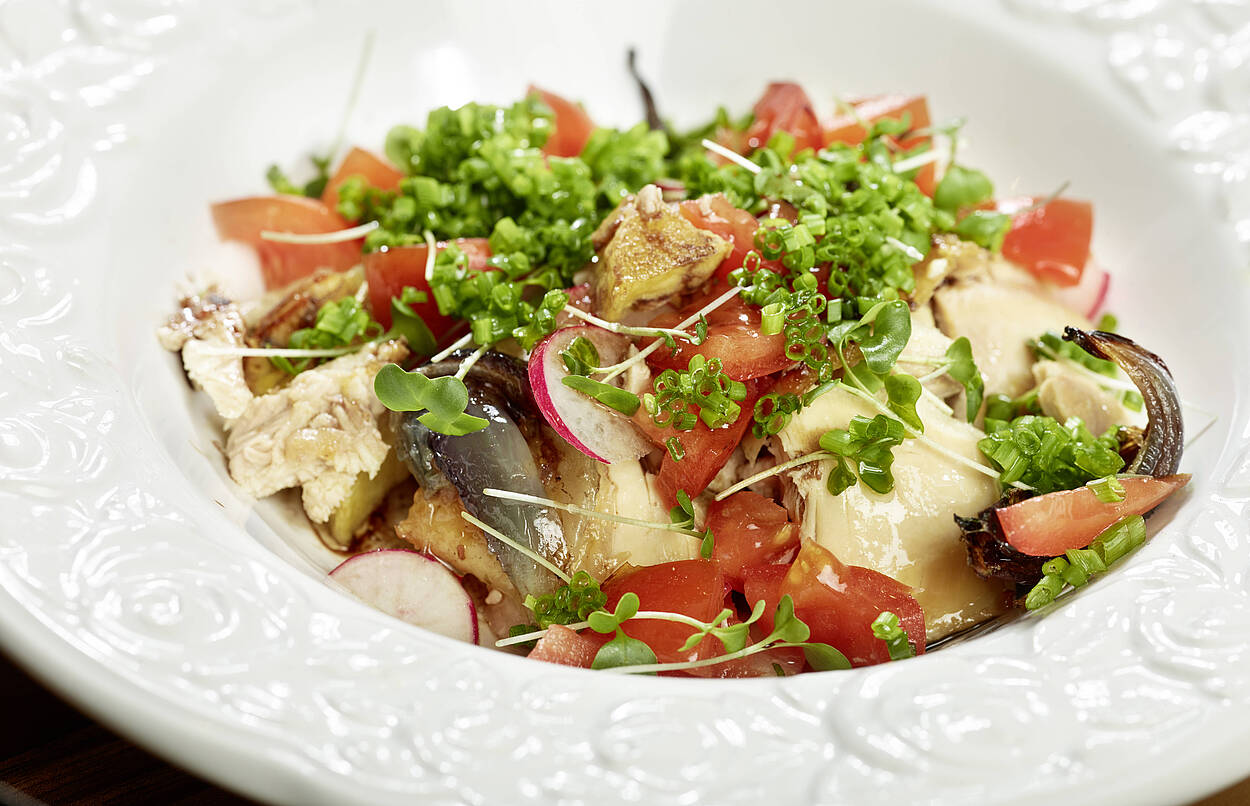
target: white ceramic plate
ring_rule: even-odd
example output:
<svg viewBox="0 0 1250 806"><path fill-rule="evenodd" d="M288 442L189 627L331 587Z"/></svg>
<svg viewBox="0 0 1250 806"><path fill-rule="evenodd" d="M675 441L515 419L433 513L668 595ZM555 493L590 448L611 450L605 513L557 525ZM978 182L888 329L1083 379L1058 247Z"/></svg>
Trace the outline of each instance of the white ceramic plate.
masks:
<svg viewBox="0 0 1250 806"><path fill-rule="evenodd" d="M1250 15L1244 5L1206 0L1022 0L958 4L883 3L512 5L186 0L10 0L0 7L0 636L6 649L57 690L136 741L216 781L263 799L293 803L680 804L781 803L1172 803L1206 793L1250 772L1250 541L1246 253L1235 236L1250 241ZM796 77L819 98L860 91L925 91L937 116L969 115L970 157L1009 191L1047 191L1066 179L1097 207L1096 251L1116 276L1112 302L1127 329L1169 359L1184 395L1220 418L1185 458L1194 485L1153 522L1158 535L1124 567L1041 619L1025 618L985 638L903 664L781 681L720 682L622 678L548 666L453 643L387 619L324 585L321 558L278 504L243 501L225 477L204 409L152 335L186 276L206 277L235 258L214 245L206 203L261 190L263 168L331 141L365 31L376 31L373 61L348 140L376 146L390 123L420 120L431 105L514 98L532 81L586 101L596 120L628 123L641 114L623 63L626 44L637 44L664 111L690 123L721 101L743 109L771 77Z"/></svg>

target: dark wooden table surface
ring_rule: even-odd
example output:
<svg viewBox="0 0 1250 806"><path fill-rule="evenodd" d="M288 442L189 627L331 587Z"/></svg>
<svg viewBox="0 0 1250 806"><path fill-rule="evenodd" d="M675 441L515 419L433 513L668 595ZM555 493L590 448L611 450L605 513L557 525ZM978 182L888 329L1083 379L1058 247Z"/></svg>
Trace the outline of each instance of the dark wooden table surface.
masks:
<svg viewBox="0 0 1250 806"><path fill-rule="evenodd" d="M250 806L250 802L171 766L113 734L52 695L0 654L0 767L0 806L136 806L140 804L166 804L170 806ZM1250 780L1246 781L1194 806L1247 806L1250 802Z"/></svg>

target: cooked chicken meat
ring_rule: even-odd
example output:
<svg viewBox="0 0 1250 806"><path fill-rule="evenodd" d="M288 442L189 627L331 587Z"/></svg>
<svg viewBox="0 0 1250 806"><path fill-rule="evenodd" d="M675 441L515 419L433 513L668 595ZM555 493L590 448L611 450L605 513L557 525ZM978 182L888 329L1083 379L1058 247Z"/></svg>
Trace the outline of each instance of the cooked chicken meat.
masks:
<svg viewBox="0 0 1250 806"><path fill-rule="evenodd" d="M281 389L252 399L242 414L230 425L226 447L230 475L249 495L259 498L302 484L304 509L314 522L324 522L348 496L359 473L376 474L390 449L382 437L375 419L384 409L373 393L373 378L384 364L402 359L407 350L400 342L373 344L299 375Z"/></svg>
<svg viewBox="0 0 1250 806"><path fill-rule="evenodd" d="M825 481L831 463L827 461L805 465L791 472L789 504L801 521L800 533L803 540L814 540L848 564L872 568L909 586L925 613L928 639L932 641L1001 612L1005 607L1002 584L979 578L969 567L954 514L980 511L998 498L997 482L911 438L894 450L894 490L882 496L857 483L838 496L829 495ZM779 432L776 444L785 459L818 450L819 437L831 428L845 428L853 415L875 416L875 408L836 388L819 397ZM983 461L975 445L983 433L966 423L948 416L922 397L918 407L927 438L973 461Z"/></svg>
<svg viewBox="0 0 1250 806"><path fill-rule="evenodd" d="M1044 414L1062 422L1072 417L1080 418L1092 433L1099 435L1115 425L1144 425L1145 415L1129 410L1121 401L1117 393L1107 391L1093 379L1070 366L1056 361L1038 361L1031 370L1037 385L1037 399Z"/></svg>
<svg viewBox="0 0 1250 806"><path fill-rule="evenodd" d="M969 338L977 365L985 377L986 394L1001 393L1015 398L1033 387L1032 365L1035 361L1027 343L1047 330L1061 330L1067 325L1089 329L1090 323L1083 317L1044 295L1040 283L1022 270L988 252L964 245L959 252L960 257L953 281L937 289L933 296L935 319L942 332L953 338L964 336Z"/></svg>
<svg viewBox="0 0 1250 806"><path fill-rule="evenodd" d="M157 331L162 347L172 351L181 351L183 365L192 383L204 391L220 415L229 422L243 414L253 397L245 379L242 360L239 356L219 353L214 348L244 348L245 327L241 315L234 303L211 291L204 294L183 298L179 312Z"/></svg>

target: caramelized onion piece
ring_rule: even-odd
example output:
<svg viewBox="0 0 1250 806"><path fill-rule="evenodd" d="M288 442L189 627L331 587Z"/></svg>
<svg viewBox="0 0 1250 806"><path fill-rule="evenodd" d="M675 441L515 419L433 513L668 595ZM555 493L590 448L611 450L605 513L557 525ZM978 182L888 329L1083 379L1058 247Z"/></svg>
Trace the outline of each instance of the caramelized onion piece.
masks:
<svg viewBox="0 0 1250 806"><path fill-rule="evenodd" d="M1141 393L1148 418L1140 449L1125 472L1159 477L1176 474L1184 446L1184 429L1179 397L1170 372L1161 358L1125 337L1101 331L1089 332L1066 326L1063 338L1075 343L1091 355L1114 362L1126 373Z"/></svg>
<svg viewBox="0 0 1250 806"><path fill-rule="evenodd" d="M980 577L998 579L1024 586L1032 586L1042 577L1042 566L1049 558L1024 554L1013 547L1005 540L996 513L998 509L1017 503L1029 497L1026 491L1011 488L998 502L972 517L964 518L956 515L955 519L969 555L969 565Z"/></svg>

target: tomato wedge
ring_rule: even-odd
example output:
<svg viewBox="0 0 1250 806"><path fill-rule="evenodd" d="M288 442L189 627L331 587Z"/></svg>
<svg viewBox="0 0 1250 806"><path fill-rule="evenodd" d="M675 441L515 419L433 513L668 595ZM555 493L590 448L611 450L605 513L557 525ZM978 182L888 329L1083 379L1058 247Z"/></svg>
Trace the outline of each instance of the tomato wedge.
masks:
<svg viewBox="0 0 1250 806"><path fill-rule="evenodd" d="M374 317L385 327L390 327L391 321L390 301L401 294L404 287L412 287L427 293L427 302L412 305L413 310L420 315L440 343L452 327L452 320L440 314L429 290L425 277L428 249L426 245L391 247L364 255L365 276L369 291L369 304ZM484 269L491 254L486 239L482 238L458 239L455 244L466 253L470 269ZM447 244L441 243L437 248L442 249Z"/></svg>
<svg viewBox="0 0 1250 806"><path fill-rule="evenodd" d="M795 153L806 148L819 149L824 144L824 133L808 96L796 82L774 82L769 84L764 93L754 107L754 120L747 130L745 139L748 152L763 147L777 131L784 131L795 137Z"/></svg>
<svg viewBox="0 0 1250 806"><path fill-rule="evenodd" d="M706 525L714 534L714 556L732 587L741 591L745 574L749 569L768 564L799 544L797 527L788 521L788 512L771 499L751 491L744 490L709 506Z"/></svg>
<svg viewBox="0 0 1250 806"><path fill-rule="evenodd" d="M663 611L682 614L707 623L724 608L725 580L716 562L704 560L685 560L642 567L621 578L612 580L604 585L608 610L614 610L625 592L634 592L639 598L641 611ZM706 638L695 648L683 651L681 647L693 632L694 628L668 621L639 619L627 622L622 628L627 635L645 642L651 647L660 662L680 662L723 653L723 648L716 638Z"/></svg>
<svg viewBox="0 0 1250 806"><path fill-rule="evenodd" d="M1029 197L1022 197L996 201L995 210L1014 214L1012 225L1003 242L1002 254L1040 279L1062 287L1071 287L1079 284L1089 258L1092 233L1093 208L1089 202L1062 198L1054 199L1035 209L1027 209L1042 200Z"/></svg>
<svg viewBox="0 0 1250 806"><path fill-rule="evenodd" d="M912 129L926 128L932 125L926 97L917 95L887 94L856 99L849 101L856 115L847 114L838 116L824 132L824 144L837 142L849 145L857 145L862 142L867 133L859 121L870 123L884 118L901 119L905 113L909 113ZM926 195L932 196L936 186L934 165L930 164L923 167L917 174L916 183ZM926 136L913 136L900 139L897 144L904 149L912 149L930 139Z"/></svg>
<svg viewBox="0 0 1250 806"><path fill-rule="evenodd" d="M321 198L330 210L336 210L339 198L338 190L347 179L354 176L361 176L366 184L379 190L392 191L397 190L404 175L381 158L366 150L354 146L347 154L335 173L329 180Z"/></svg>
<svg viewBox="0 0 1250 806"><path fill-rule="evenodd" d="M747 396L740 404L741 412L736 422L714 429L708 428L700 419L691 431L666 430L669 436L676 436L682 444L684 455L680 461L675 461L669 452L665 453L657 479L657 486L667 506L675 506L677 490L684 490L692 499L701 493L724 466L752 422L755 402L765 390L758 381L746 381Z"/></svg>
<svg viewBox="0 0 1250 806"><path fill-rule="evenodd" d="M697 346L682 340L676 340L676 351L661 347L646 358L651 366L663 369L672 368L680 371L688 368L690 360L697 354L709 359L720 359L725 374L731 378L743 381L770 375L795 363L785 355L785 338L783 334L764 335L761 330L761 311L738 298L733 298L707 314L708 328L707 338ZM650 324L655 327L672 327L697 311L711 301L710 296L692 302L680 311L659 315Z"/></svg>
<svg viewBox="0 0 1250 806"><path fill-rule="evenodd" d="M607 638L591 631L580 633L561 625L552 625L538 642L528 656L530 659L583 668L590 668L595 656Z"/></svg>
<svg viewBox="0 0 1250 806"><path fill-rule="evenodd" d="M528 90L529 94L538 93L542 100L554 112L554 123L552 132L542 149L543 154L558 157L574 157L581 153L595 127L594 123L581 105L572 102L556 94L531 85Z"/></svg>
<svg viewBox="0 0 1250 806"><path fill-rule="evenodd" d="M725 280L731 272L742 266L748 252L755 248L754 237L759 225L758 219L749 212L733 206L723 194L708 194L700 199L683 201L679 206L680 213L696 227L709 231L732 243L733 247L714 273L712 283ZM760 265L781 273L785 271L777 260L762 260Z"/></svg>
<svg viewBox="0 0 1250 806"><path fill-rule="evenodd" d="M260 260L263 280L267 289L279 288L325 267L337 270L345 270L360 262L363 239L329 244L301 244L281 243L263 239L260 232L269 231L308 234L334 232L348 227L346 222L321 201L292 195L239 198L212 205L211 212L217 232L222 239L240 241L253 246Z"/></svg>
<svg viewBox="0 0 1250 806"><path fill-rule="evenodd" d="M926 636L924 614L908 587L885 575L866 568L845 565L826 549L813 541L805 541L777 591L782 596L789 594L794 602L796 615L811 628L811 641L826 643L839 649L856 667L889 661L888 647L871 631L871 623L881 612L890 611L896 615L918 653L923 653ZM772 612L767 615L770 630Z"/></svg>
<svg viewBox="0 0 1250 806"><path fill-rule="evenodd" d="M1006 542L1023 553L1034 556L1058 556L1068 550L1086 547L1104 530L1123 517L1145 514L1190 481L1189 473L1162 477L1129 478L1121 481L1125 494L1124 500L1117 503L1104 503L1099 501L1094 491L1087 487L1036 496L995 511Z"/></svg>

